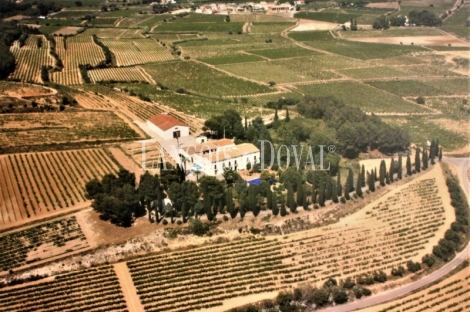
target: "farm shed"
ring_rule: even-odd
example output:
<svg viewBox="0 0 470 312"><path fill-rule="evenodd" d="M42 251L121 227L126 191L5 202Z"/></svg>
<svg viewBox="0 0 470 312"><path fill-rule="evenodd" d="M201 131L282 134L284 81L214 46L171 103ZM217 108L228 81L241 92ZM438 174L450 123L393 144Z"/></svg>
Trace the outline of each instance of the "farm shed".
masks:
<svg viewBox="0 0 470 312"><path fill-rule="evenodd" d="M179 137L184 137L189 135L189 126L184 123L176 118L166 113L164 113L153 116L147 120L147 127L154 132L164 140L168 140Z"/></svg>

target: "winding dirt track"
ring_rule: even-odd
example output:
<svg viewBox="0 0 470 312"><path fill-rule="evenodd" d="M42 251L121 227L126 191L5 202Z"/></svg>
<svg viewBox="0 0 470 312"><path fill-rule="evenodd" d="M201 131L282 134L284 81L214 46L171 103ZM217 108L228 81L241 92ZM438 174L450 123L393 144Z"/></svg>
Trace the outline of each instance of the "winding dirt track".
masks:
<svg viewBox="0 0 470 312"><path fill-rule="evenodd" d="M321 310L325 312L340 312L353 311L359 309L368 307L387 302L407 294L412 291L427 285L443 277L464 261L470 257L470 242L464 250L457 255L454 259L433 273L415 282L396 289L384 294L370 297L362 300L352 302L348 304L329 308ZM470 166L470 158L443 158L443 160L454 164L457 166L459 173L459 178L461 186L466 194L468 200L470 203L470 186L467 171Z"/></svg>

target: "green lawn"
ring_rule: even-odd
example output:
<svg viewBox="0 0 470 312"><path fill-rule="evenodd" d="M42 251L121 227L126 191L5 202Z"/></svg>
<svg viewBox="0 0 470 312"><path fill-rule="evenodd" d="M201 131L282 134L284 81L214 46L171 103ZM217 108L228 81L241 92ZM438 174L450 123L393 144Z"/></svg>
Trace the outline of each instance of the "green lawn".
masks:
<svg viewBox="0 0 470 312"><path fill-rule="evenodd" d="M418 105L414 105L409 102L404 100L398 96L381 91L368 85L355 82L348 81L346 82L333 82L298 86L297 88L307 95L320 96L334 96L342 100L347 104L358 107L364 111L369 112L400 112L404 113L419 112L428 112L430 111Z"/></svg>
<svg viewBox="0 0 470 312"><path fill-rule="evenodd" d="M379 89L395 94L399 96L425 96L446 95L450 92L438 89L415 80L397 80L395 81L371 81L365 82L368 84Z"/></svg>

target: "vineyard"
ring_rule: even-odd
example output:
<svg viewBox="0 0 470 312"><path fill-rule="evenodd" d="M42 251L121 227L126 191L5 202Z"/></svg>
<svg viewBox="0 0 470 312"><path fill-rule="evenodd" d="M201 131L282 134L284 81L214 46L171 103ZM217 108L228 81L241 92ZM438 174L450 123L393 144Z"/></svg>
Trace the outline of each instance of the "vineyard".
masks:
<svg viewBox="0 0 470 312"><path fill-rule="evenodd" d="M0 183L1 187L0 194L0 228L5 228L17 223L39 218L56 213L68 208L72 208L77 205L82 204L86 201L84 194L84 184L94 178L99 178L108 173L116 172L118 168L111 158L101 149L89 149L84 150L19 154L13 154L6 156L0 156Z"/></svg>
<svg viewBox="0 0 470 312"><path fill-rule="evenodd" d="M135 67L127 67L123 68L110 68L91 70L87 72L92 82L105 81L148 81L145 76L139 68Z"/></svg>
<svg viewBox="0 0 470 312"><path fill-rule="evenodd" d="M357 311L372 312L388 312L411 311L415 312L420 311L432 312L445 311L457 312L470 310L470 296L469 292L470 282L470 271L467 267L450 277L443 280L437 284L415 293L406 296L400 299L396 300L370 308L359 310Z"/></svg>
<svg viewBox="0 0 470 312"><path fill-rule="evenodd" d="M148 63L169 61L174 59L170 52L156 42L150 39L123 40L104 39L100 40L112 51L116 58L117 66L125 66Z"/></svg>
<svg viewBox="0 0 470 312"><path fill-rule="evenodd" d="M174 62L170 63L145 65L143 67L147 73L149 73L155 81L165 86L174 90L183 88L188 91L193 91L216 96L244 95L262 93L268 93L273 91L269 87L261 85L229 76L221 72L201 64L193 62Z"/></svg>
<svg viewBox="0 0 470 312"><path fill-rule="evenodd" d="M120 288L116 274L111 266L96 268L92 268L85 270L56 276L54 280L7 290L3 290L0 294L0 311L11 312L9 311L25 312L34 310L47 312L58 311L78 312L85 311L101 312L114 311L127 311L127 306Z"/></svg>
<svg viewBox="0 0 470 312"><path fill-rule="evenodd" d="M6 114L0 115L0 152L19 150L26 150L30 147L46 147L50 145L69 144L73 143L77 144L100 141L100 142L136 139L140 138L139 134L134 130L124 121L112 112L100 112L86 111L84 112L31 113L29 114Z"/></svg>
<svg viewBox="0 0 470 312"><path fill-rule="evenodd" d="M81 250L88 247L88 243L74 215L72 217L61 219L2 236L0 236L1 255L0 266L0 271L5 271L50 258L78 250Z"/></svg>
<svg viewBox="0 0 470 312"><path fill-rule="evenodd" d="M42 66L54 66L54 59L49 54L49 43L45 37L41 35L30 35L25 42L24 46L20 47L18 41L15 42L10 49L14 56L17 62L15 70L11 75L10 78L19 80L25 82L29 82L42 83L41 76L41 70ZM39 48L38 46L38 41L43 42Z"/></svg>
<svg viewBox="0 0 470 312"><path fill-rule="evenodd" d="M80 36L82 37L68 37L66 42L63 37L56 37L56 51L63 63L64 67L61 72L55 72L51 75L52 81L61 84L70 85L77 84L81 84L82 82L78 65L82 64L83 65L90 64L91 66L95 66L106 59L101 48L93 42L92 36L88 37Z"/></svg>
<svg viewBox="0 0 470 312"><path fill-rule="evenodd" d="M449 200L442 175L434 177L433 173L429 173L399 187L355 214L342 219L339 223L285 236L283 238L251 239L202 247L183 251L144 257L126 262L141 301L147 311L182 311L221 306L226 299L288 288L299 283L308 282L319 285L330 277L341 278L352 277L357 278L370 275L375 271L383 270L390 274L391 269L405 264L408 260L419 261L426 254L432 252L432 248L444 235L445 231L456 218L452 211L446 211L443 207L450 207ZM441 168L437 167L433 169L436 173ZM159 279L153 279L158 273ZM199 285L196 290L192 285Z"/></svg>

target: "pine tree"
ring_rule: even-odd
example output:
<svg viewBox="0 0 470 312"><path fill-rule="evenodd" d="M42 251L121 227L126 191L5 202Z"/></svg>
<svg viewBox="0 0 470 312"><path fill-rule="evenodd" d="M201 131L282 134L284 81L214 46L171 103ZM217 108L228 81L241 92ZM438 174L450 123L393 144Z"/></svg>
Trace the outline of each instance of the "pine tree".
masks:
<svg viewBox="0 0 470 312"><path fill-rule="evenodd" d="M362 173L358 175L358 177L356 187L356 192L357 196L361 197L363 196L362 187Z"/></svg>
<svg viewBox="0 0 470 312"><path fill-rule="evenodd" d="M336 184L337 196L341 196L342 194L341 176L340 170L338 170L337 179Z"/></svg>
<svg viewBox="0 0 470 312"><path fill-rule="evenodd" d="M319 193L319 197L318 201L320 206L323 207L325 206L325 185L322 181L320 184Z"/></svg>
<svg viewBox="0 0 470 312"><path fill-rule="evenodd" d="M415 170L416 172L420 172L421 170L421 163L420 152L420 148L418 147L416 148L415 163Z"/></svg>
<svg viewBox="0 0 470 312"><path fill-rule="evenodd" d="M442 160L442 147L440 147L439 150L438 157L440 163Z"/></svg>
<svg viewBox="0 0 470 312"><path fill-rule="evenodd" d="M361 186L364 187L366 186L366 178L365 167L366 166L362 165L361 176L361 184L362 182Z"/></svg>
<svg viewBox="0 0 470 312"><path fill-rule="evenodd" d="M400 155L398 159L397 173L397 177L398 179L402 179L402 156Z"/></svg>
<svg viewBox="0 0 470 312"><path fill-rule="evenodd" d="M386 165L384 160L382 160L380 164L379 172L379 176L380 186L385 186L385 179L386 169Z"/></svg>
<svg viewBox="0 0 470 312"><path fill-rule="evenodd" d="M393 178L395 171L395 162L393 156L390 163L389 174L390 183L394 182L394 178Z"/></svg>
<svg viewBox="0 0 470 312"><path fill-rule="evenodd" d="M337 184L333 183L332 188L332 200L334 203L338 203L339 201L337 191L336 185Z"/></svg>
<svg viewBox="0 0 470 312"><path fill-rule="evenodd" d="M285 122L289 122L290 120L289 111L287 105L286 108L286 113Z"/></svg>
<svg viewBox="0 0 470 312"><path fill-rule="evenodd" d="M412 175L412 169L411 169L412 167L411 160L409 155L407 155L406 170L407 168L407 175L410 176Z"/></svg>
<svg viewBox="0 0 470 312"><path fill-rule="evenodd" d="M349 171L347 179L347 183L348 187L347 188L348 192L351 192L355 190L354 185L354 174L352 168L349 168Z"/></svg>
<svg viewBox="0 0 470 312"><path fill-rule="evenodd" d="M272 197L272 212L274 216L277 216L279 213L279 211L277 199L277 195L274 191L271 195Z"/></svg>

